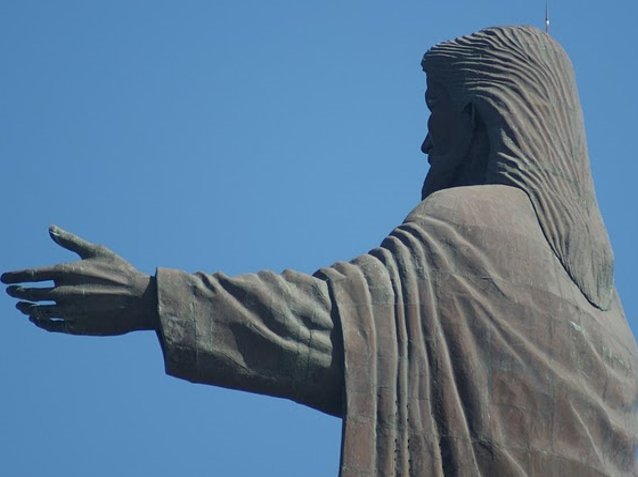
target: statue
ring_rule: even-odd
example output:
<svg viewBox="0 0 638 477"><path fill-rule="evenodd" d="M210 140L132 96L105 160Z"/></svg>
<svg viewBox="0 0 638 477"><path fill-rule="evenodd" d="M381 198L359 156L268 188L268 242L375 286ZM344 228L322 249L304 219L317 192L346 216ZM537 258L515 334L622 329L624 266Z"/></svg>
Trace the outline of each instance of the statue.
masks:
<svg viewBox="0 0 638 477"><path fill-rule="evenodd" d="M280 274L266 272L230 277L223 274L192 274L160 268L154 277L144 275L114 253L53 226L49 232L56 243L80 255L80 262L5 273L2 278L19 309L44 330L85 335L115 335L137 330L158 330L167 373L192 381L284 397L344 419L341 477L518 475L551 476L638 476L638 350L613 285L613 256L595 197L588 161L582 116L571 64L563 49L546 34L532 27L492 28L434 46L422 59L428 82L426 101L432 113L423 147L431 166L422 190L422 201L376 250L318 271L312 276L288 270ZM20 283L53 280L52 288L24 287Z"/></svg>

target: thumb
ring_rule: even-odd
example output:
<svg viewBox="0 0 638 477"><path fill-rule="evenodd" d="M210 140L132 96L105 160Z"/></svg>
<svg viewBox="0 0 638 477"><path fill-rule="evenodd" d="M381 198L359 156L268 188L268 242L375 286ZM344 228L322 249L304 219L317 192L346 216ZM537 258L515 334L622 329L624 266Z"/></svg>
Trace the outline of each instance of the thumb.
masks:
<svg viewBox="0 0 638 477"><path fill-rule="evenodd" d="M55 225L51 225L49 228L49 234L52 240L57 244L66 249L76 253L83 259L93 256L97 253L98 246L79 237Z"/></svg>

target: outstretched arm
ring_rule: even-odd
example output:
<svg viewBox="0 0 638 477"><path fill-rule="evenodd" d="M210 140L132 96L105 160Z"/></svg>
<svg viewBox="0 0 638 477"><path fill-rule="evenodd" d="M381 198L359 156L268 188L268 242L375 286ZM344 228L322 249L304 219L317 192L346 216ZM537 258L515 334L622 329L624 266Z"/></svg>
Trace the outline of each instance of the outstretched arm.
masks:
<svg viewBox="0 0 638 477"><path fill-rule="evenodd" d="M341 416L342 356L339 333L334 324L332 305L325 280L288 270L281 275L268 272L231 277L220 274L191 274L169 269L159 269L156 277L145 275L107 248L90 243L53 225L49 231L51 238L59 245L78 254L82 260L71 263L4 273L0 279L8 286L7 293L20 300L15 306L37 326L49 331L85 335L117 335L138 330L158 330L168 374L188 380L288 398L334 415ZM17 284L53 281L53 287L32 287Z"/></svg>
<svg viewBox="0 0 638 477"><path fill-rule="evenodd" d="M158 304L162 345L167 373L187 380L291 399L333 415L340 416L343 373L340 331L325 280L287 269L281 274L266 271L230 277L222 273L206 274L201 273L191 274L175 270L158 268L157 275Z"/></svg>
<svg viewBox="0 0 638 477"><path fill-rule="evenodd" d="M1 277L2 282L10 285L7 289L7 294L20 300L15 306L37 326L49 331L83 335L120 335L131 331L157 329L158 323L155 279L142 273L109 249L86 241L56 226L50 226L49 233L54 242L66 249L78 254L82 260L71 263L4 273ZM32 287L17 284L53 281L53 287Z"/></svg>

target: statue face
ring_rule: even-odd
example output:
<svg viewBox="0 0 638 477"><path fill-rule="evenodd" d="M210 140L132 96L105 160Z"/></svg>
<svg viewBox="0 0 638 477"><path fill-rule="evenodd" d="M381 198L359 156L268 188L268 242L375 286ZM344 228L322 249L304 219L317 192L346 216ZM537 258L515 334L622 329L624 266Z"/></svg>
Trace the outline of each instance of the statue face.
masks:
<svg viewBox="0 0 638 477"><path fill-rule="evenodd" d="M473 135L473 120L470 108L459 109L442 85L428 81L428 86L426 94L426 103L431 112L428 124L428 133L421 147L423 153L428 154L428 161L431 166L423 190L423 198L436 190L452 186L455 173L467 158Z"/></svg>

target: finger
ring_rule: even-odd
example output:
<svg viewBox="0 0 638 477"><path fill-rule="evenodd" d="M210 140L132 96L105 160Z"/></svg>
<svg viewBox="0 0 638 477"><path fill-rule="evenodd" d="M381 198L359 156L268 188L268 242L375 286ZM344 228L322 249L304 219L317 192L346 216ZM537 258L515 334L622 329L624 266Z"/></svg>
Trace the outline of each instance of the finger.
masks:
<svg viewBox="0 0 638 477"><path fill-rule="evenodd" d="M59 293L55 287L39 288L26 288L19 286L12 285L12 286L7 287L6 291L9 296L30 301L34 301L55 300L59 297Z"/></svg>
<svg viewBox="0 0 638 477"><path fill-rule="evenodd" d="M63 319L69 322L80 322L88 318L87 310L79 310L78 307L68 304L41 304L25 301L16 302L16 308L25 315L40 319Z"/></svg>
<svg viewBox="0 0 638 477"><path fill-rule="evenodd" d="M95 255L98 248L98 246L79 237L52 224L49 229L49 233L54 242L55 242L62 247L78 254L82 259L90 257Z"/></svg>
<svg viewBox="0 0 638 477"><path fill-rule="evenodd" d="M57 305L38 305L34 303L21 301L16 304L16 308L22 313L31 317L39 319L62 318L65 316L61 307Z"/></svg>
<svg viewBox="0 0 638 477"><path fill-rule="evenodd" d="M30 317L29 320L38 327L50 332L56 332L61 333L68 332L67 330L68 326L66 322L62 320L55 320L41 319L33 317Z"/></svg>
<svg viewBox="0 0 638 477"><path fill-rule="evenodd" d="M72 302L76 305L81 305L81 308L88 312L101 310L110 303L113 306L117 306L126 301L127 297L118 287L111 287L100 285L84 285L80 286L68 285L61 285L50 287L25 287L18 285L10 285L6 290L7 294L12 297L32 302L46 301L67 302L69 307ZM70 311L78 311L76 306Z"/></svg>
<svg viewBox="0 0 638 477"><path fill-rule="evenodd" d="M73 318L69 319L68 313L60 307L56 305L36 305L32 303L24 302L20 302L15 306L23 313L29 315L29 321L41 328L51 332L56 332L74 334L80 334Z"/></svg>
<svg viewBox="0 0 638 477"><path fill-rule="evenodd" d="M4 284L13 284L25 282L36 282L59 279L62 275L63 271L58 265L54 266L14 271L3 273L0 279Z"/></svg>

